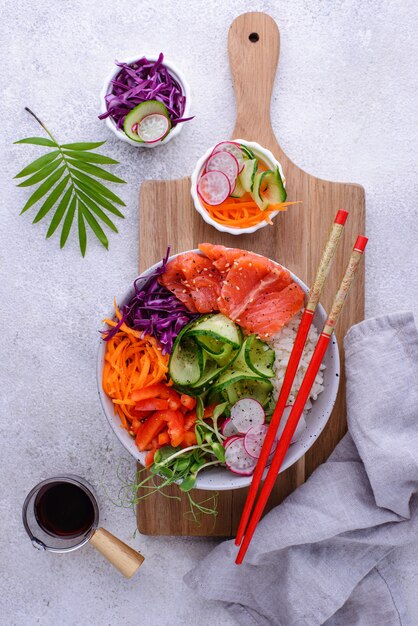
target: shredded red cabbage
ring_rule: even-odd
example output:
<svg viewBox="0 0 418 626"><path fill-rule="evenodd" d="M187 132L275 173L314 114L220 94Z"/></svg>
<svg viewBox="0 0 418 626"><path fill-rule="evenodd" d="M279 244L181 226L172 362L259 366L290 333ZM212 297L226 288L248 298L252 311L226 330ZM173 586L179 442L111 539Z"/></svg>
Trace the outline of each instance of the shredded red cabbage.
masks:
<svg viewBox="0 0 418 626"><path fill-rule="evenodd" d="M184 304L166 288L158 282L158 277L165 272L170 250L168 247L166 255L157 269L150 275L146 277L138 277L134 283L135 293L127 304L121 308L122 317L116 326L107 331L102 331L104 340L109 340L118 332L123 323L136 330L142 330L144 335L152 335L162 344L162 354L170 354L175 339L184 326L199 316L188 311Z"/></svg>
<svg viewBox="0 0 418 626"><path fill-rule="evenodd" d="M129 111L144 101L157 100L163 103L166 107L173 127L177 124L193 118L183 118L186 102L186 98L179 83L170 73L163 63L164 56L161 52L156 62L151 61L144 57L130 64L116 62L116 65L122 69L111 82L113 90L105 96L107 111L98 116L100 120L111 116L119 129L123 127L124 120Z"/></svg>

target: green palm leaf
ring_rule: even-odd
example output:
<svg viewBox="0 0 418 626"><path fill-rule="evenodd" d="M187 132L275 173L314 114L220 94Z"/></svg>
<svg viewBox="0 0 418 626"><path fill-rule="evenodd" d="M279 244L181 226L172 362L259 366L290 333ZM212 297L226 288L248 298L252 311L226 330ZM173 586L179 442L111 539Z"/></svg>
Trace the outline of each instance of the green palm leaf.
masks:
<svg viewBox="0 0 418 626"><path fill-rule="evenodd" d="M96 203L108 210L108 211L121 218L124 219L124 215L105 198L96 192L93 196ZM77 187L85 192L89 196L93 195L91 189L80 182L77 182Z"/></svg>
<svg viewBox="0 0 418 626"><path fill-rule="evenodd" d="M79 200L79 207L81 207L82 212L85 219L94 233L105 248L108 249L108 240L105 233L99 223L93 215L86 206Z"/></svg>
<svg viewBox="0 0 418 626"><path fill-rule="evenodd" d="M101 178L110 182L121 183L126 183L122 179L105 170L90 163L85 162L80 160L68 159L72 166L96 177Z"/></svg>
<svg viewBox="0 0 418 626"><path fill-rule="evenodd" d="M72 150L71 151L63 149L67 157L71 157L83 160L87 162L93 163L106 164L118 164L119 162L109 157L108 157L94 153L89 152Z"/></svg>
<svg viewBox="0 0 418 626"><path fill-rule="evenodd" d="M71 231L76 211L80 251L84 258L87 247L87 233L91 230L103 246L108 249L109 241L101 223L113 231L119 232L108 213L124 218L123 214L114 204L125 206L124 202L112 191L97 179L120 184L126 182L105 169L93 164L109 165L118 164L115 160L92 151L102 146L106 142L83 142L59 144L44 125L32 112L27 109L43 127L49 138L31 137L19 140L15 144L31 144L53 149L36 159L17 174L15 178L27 178L17 186L24 187L40 184L27 200L21 212L24 213L46 196L34 218L33 223L39 222L55 209L45 237L50 238L62 223L60 242L60 248L64 247Z"/></svg>
<svg viewBox="0 0 418 626"><path fill-rule="evenodd" d="M53 162L43 167L35 174L18 185L18 187L24 187L31 186L39 182L44 179L52 173L62 162L60 159L55 159Z"/></svg>
<svg viewBox="0 0 418 626"><path fill-rule="evenodd" d="M39 170L52 161L60 155L60 150L54 150L54 151L40 157L34 161L15 176L15 178L19 178L24 177L35 172Z"/></svg>
<svg viewBox="0 0 418 626"><path fill-rule="evenodd" d="M69 179L69 175L67 175L53 190L46 200L43 204L41 208L35 217L32 223L37 223L46 216L46 215L56 203L61 196L66 186Z"/></svg>
<svg viewBox="0 0 418 626"><path fill-rule="evenodd" d="M78 224L79 244L81 253L84 258L86 250L87 242L87 236L85 224L83 217L82 209L79 202L77 208L78 216Z"/></svg>
<svg viewBox="0 0 418 626"><path fill-rule="evenodd" d="M86 187L90 188L92 192L98 193L110 200L125 207L125 204L119 197L104 186L103 184L89 176L79 171L71 170L73 176L82 181Z"/></svg>
<svg viewBox="0 0 418 626"><path fill-rule="evenodd" d="M98 148L106 143L105 141L101 142L85 142L77 143L63 144L62 143L61 148L68 150L74 151L80 151L93 150Z"/></svg>
<svg viewBox="0 0 418 626"><path fill-rule="evenodd" d="M107 226L117 233L119 231L115 225L103 210L92 201L92 199L80 191L78 196L83 200L84 204L88 206L90 210L94 212Z"/></svg>
<svg viewBox="0 0 418 626"><path fill-rule="evenodd" d="M46 235L47 238L51 237L61 222L63 218L69 204L72 195L72 191L71 185L65 193L58 206L52 219Z"/></svg>
<svg viewBox="0 0 418 626"><path fill-rule="evenodd" d="M73 196L71 203L65 217L60 239L60 247L63 248L67 240L73 223L75 212L77 201L75 196Z"/></svg>
<svg viewBox="0 0 418 626"><path fill-rule="evenodd" d="M45 138L41 137L30 137L14 142L14 144L31 144L52 147L57 147L56 143L50 139Z"/></svg>
<svg viewBox="0 0 418 626"><path fill-rule="evenodd" d="M63 166L51 174L36 190L30 197L23 208L21 214L25 212L30 208L48 192L59 179L63 174L66 168Z"/></svg>

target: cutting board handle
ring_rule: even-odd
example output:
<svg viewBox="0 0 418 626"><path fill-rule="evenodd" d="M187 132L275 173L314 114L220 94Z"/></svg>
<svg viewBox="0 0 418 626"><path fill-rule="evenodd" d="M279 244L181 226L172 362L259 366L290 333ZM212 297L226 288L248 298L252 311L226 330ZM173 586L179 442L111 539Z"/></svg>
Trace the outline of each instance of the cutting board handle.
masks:
<svg viewBox="0 0 418 626"><path fill-rule="evenodd" d="M269 149L277 151L277 145L271 125L270 114L270 108L271 96L277 68L280 46L280 35L276 22L269 16L263 13L255 12L241 15L232 22L229 32L228 43L229 58L233 78L236 97L237 115L236 124L233 137L257 141Z"/></svg>

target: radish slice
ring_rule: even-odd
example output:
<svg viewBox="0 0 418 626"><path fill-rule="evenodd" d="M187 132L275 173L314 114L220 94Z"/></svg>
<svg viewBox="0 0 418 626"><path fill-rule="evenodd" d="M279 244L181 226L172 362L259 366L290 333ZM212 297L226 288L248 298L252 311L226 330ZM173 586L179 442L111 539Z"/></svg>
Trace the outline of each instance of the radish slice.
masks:
<svg viewBox="0 0 418 626"><path fill-rule="evenodd" d="M203 201L212 206L215 206L220 204L226 200L231 192L231 186L228 178L225 173L218 171L212 171L210 172L206 172L200 179L197 186L197 191L199 195L203 200Z"/></svg>
<svg viewBox="0 0 418 626"><path fill-rule="evenodd" d="M228 446L225 451L225 461L228 468L233 472L242 475L251 475L255 468L257 461L246 452L244 445L244 437L239 437Z"/></svg>
<svg viewBox="0 0 418 626"><path fill-rule="evenodd" d="M268 429L268 424L262 425L251 428L245 436L244 441L244 445L246 450L249 455L256 459L258 459L261 453L262 448ZM277 446L277 438L273 443L269 457L274 454Z"/></svg>
<svg viewBox="0 0 418 626"><path fill-rule="evenodd" d="M154 143L163 139L169 131L170 123L167 117L161 114L152 114L145 116L137 126L136 132L139 138L146 143Z"/></svg>
<svg viewBox="0 0 418 626"><path fill-rule="evenodd" d="M289 405L285 407L276 436L277 440L279 440L283 432L291 411L294 405ZM294 434L292 438L291 443L295 443L299 438L301 434L306 428L306 422L303 413L299 421Z"/></svg>
<svg viewBox="0 0 418 626"><path fill-rule="evenodd" d="M232 435L234 436L227 437L227 438L223 443L225 449L234 441L237 439L243 438L242 437L242 435Z"/></svg>
<svg viewBox="0 0 418 626"><path fill-rule="evenodd" d="M245 163L240 145L235 142L225 141L217 144L212 151L212 155L221 152L229 152L234 156L238 163L239 168L238 173L239 173L243 170Z"/></svg>
<svg viewBox="0 0 418 626"><path fill-rule="evenodd" d="M223 435L228 438L238 435L239 433L235 426L234 425L231 419L227 419L224 423L221 430Z"/></svg>
<svg viewBox="0 0 418 626"><path fill-rule="evenodd" d="M238 431L243 434L247 433L253 426L262 426L265 422L265 413L263 408L259 402L251 398L242 398L233 405L231 409L231 420Z"/></svg>
<svg viewBox="0 0 418 626"><path fill-rule="evenodd" d="M234 155L226 151L222 151L211 155L206 163L206 171L220 171L227 175L231 186L231 193L235 187L237 178L239 171L239 165L237 160Z"/></svg>

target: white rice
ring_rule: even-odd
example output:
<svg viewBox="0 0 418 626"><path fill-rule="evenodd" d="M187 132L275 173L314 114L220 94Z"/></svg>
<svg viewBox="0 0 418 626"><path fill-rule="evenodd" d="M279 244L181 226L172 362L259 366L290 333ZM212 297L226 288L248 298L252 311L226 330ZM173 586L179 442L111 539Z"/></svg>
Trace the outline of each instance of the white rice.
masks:
<svg viewBox="0 0 418 626"><path fill-rule="evenodd" d="M273 367L275 373L275 377L271 379L273 386L273 400L277 401L283 381L285 373L302 315L300 312L286 324L280 332L271 337L267 342L275 352L275 361ZM308 336L303 353L295 379L287 404L289 405L294 404L296 396L299 390L315 348L318 338L318 331L312 323ZM304 412L305 416L312 407L312 403L324 389L323 380L323 372L325 365L321 364L313 386L306 404Z"/></svg>

